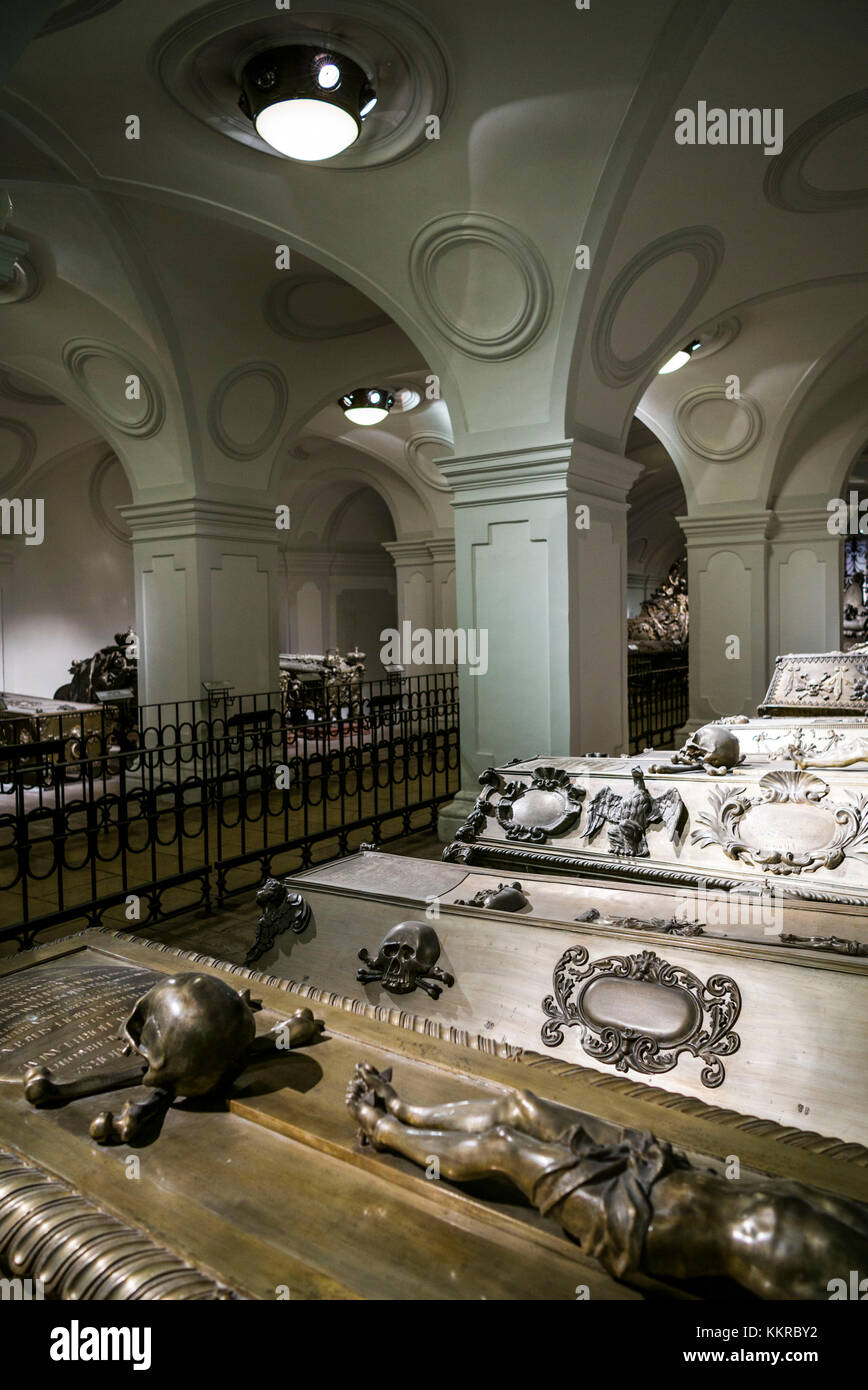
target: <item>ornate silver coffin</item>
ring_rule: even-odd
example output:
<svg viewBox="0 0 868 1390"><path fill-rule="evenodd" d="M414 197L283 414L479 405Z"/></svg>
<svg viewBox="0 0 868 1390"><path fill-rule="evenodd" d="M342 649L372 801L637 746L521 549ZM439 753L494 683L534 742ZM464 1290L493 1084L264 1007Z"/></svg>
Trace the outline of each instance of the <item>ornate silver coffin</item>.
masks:
<svg viewBox="0 0 868 1390"><path fill-rule="evenodd" d="M747 1114L855 1142L868 1142L868 1117L862 1076L868 1035L865 987L868 970L868 935L846 907L790 903L766 920L734 921L732 900L714 892L704 901L704 923L683 916L684 900L677 888L538 875L524 870L510 881L491 869L365 851L282 881L287 904L283 917L274 887L264 889L259 934L252 923L249 965L292 981L315 1001L342 995L420 1030L453 1028L487 1050L520 1049L635 1079ZM421 925L436 932L436 970L432 946L423 961ZM388 949L403 944L405 961L391 967ZM299 895L306 909L300 932Z"/></svg>
<svg viewBox="0 0 868 1390"><path fill-rule="evenodd" d="M522 865L535 871L598 875L648 884L737 891L769 891L814 902L868 906L868 761L868 729L861 744L863 721L832 721L806 735L805 727L785 721L758 720L736 727L744 760L729 770L673 761L671 753L647 753L627 759L593 758L531 759L485 771L475 806L444 855L453 862L494 865L510 872ZM784 740L792 750L788 760L763 745Z"/></svg>

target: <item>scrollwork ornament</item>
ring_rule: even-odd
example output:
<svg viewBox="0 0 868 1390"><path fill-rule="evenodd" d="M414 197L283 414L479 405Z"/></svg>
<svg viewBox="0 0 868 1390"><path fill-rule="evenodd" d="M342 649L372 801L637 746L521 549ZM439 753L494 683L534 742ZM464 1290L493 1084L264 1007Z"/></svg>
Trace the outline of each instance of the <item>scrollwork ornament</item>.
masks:
<svg viewBox="0 0 868 1390"><path fill-rule="evenodd" d="M714 975L705 983L683 967L672 964L648 950L629 957L610 956L588 963L588 951L583 947L571 947L560 958L553 973L553 993L541 1002L547 1018L541 1029L541 1039L548 1048L562 1045L565 1028L578 1027L583 1050L596 1061L626 1072L629 1068L644 1074L659 1074L673 1070L684 1052L704 1062L700 1082L708 1088L718 1088L726 1078L722 1058L732 1056L740 1046L740 1036L732 1030L741 1010L741 994L734 980L724 975ZM587 1001L589 987L601 981L633 981L656 985L680 994L685 1018L693 1015L694 1022L670 1041L656 1037L650 1024L645 1031L589 1017Z"/></svg>
<svg viewBox="0 0 868 1390"><path fill-rule="evenodd" d="M468 844L473 843L485 828L486 820L493 812L490 802L491 795L501 787L501 778L494 768L487 768L480 774L478 781L483 790L476 800L473 808L462 825L455 833L455 840Z"/></svg>
<svg viewBox="0 0 868 1390"><path fill-rule="evenodd" d="M519 840L532 843L544 843L551 837L567 833L580 818L585 789L575 786L567 772L554 766L538 766L533 769L530 782L512 781L506 784L495 810L497 820L508 840Z"/></svg>
<svg viewBox="0 0 868 1390"><path fill-rule="evenodd" d="M837 869L848 856L868 861L868 796L861 796L849 803L824 802L830 788L820 777L798 770L777 770L761 777L758 792L749 794L745 787L710 793L708 809L697 816L700 826L691 833L692 842L702 847L717 846L729 857L774 875L788 876L825 869ZM838 828L825 844L811 846L803 850L766 847L751 841L744 827L747 815L769 805L782 803L800 804L814 807Z"/></svg>

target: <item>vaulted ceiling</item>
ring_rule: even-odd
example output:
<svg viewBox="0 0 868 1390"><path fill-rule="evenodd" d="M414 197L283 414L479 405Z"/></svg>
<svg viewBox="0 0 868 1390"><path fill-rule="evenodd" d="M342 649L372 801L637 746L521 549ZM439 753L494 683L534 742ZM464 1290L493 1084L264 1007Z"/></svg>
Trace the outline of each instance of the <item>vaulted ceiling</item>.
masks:
<svg viewBox="0 0 868 1390"><path fill-rule="evenodd" d="M20 382L65 401L116 449L137 499L190 495L274 497L328 471L335 484L370 473L402 533L449 526L448 497L433 460L451 449L476 454L573 437L622 454L636 412L672 457L690 511L800 506L842 487L868 436L868 276L864 257L868 238L868 94L863 83L868 7L845 0L628 0L581 9L560 0L321 1L280 10L272 1L69 0L63 5L7 0L6 79L0 95L0 181L15 203L5 231L27 243L30 281L0 304L0 367L15 373L20 397L3 399L3 415L34 422L41 407L21 399ZM383 97L356 147L324 166L296 164L266 151L236 108L238 65L252 50L317 31L363 57ZM781 110L784 146L773 155L754 145L678 145L674 113L700 104ZM333 403L340 391L369 383L416 384L423 401L376 431L351 429ZM658 378L660 362L694 335L704 348L681 372ZM131 371L143 380L141 399L127 402L122 387ZM290 249L289 268L277 268L280 246Z"/></svg>

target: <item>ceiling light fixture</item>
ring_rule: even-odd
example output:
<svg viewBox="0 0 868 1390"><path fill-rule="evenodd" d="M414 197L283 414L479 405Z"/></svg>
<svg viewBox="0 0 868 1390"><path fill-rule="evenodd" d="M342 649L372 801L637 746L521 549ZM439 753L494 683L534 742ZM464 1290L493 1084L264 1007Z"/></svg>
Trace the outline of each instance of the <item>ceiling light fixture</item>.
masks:
<svg viewBox="0 0 868 1390"><path fill-rule="evenodd" d="M421 392L414 387L398 387L393 392L393 409L401 413L405 413L414 409L420 404L422 399Z"/></svg>
<svg viewBox="0 0 868 1390"><path fill-rule="evenodd" d="M684 348L679 350L658 369L658 374L668 374L679 369L691 360L691 355L701 346L700 339L693 339Z"/></svg>
<svg viewBox="0 0 868 1390"><path fill-rule="evenodd" d="M390 391L380 388L359 388L341 397L338 402L348 420L355 424L366 426L377 424L386 418L394 402L394 396Z"/></svg>
<svg viewBox="0 0 868 1390"><path fill-rule="evenodd" d="M299 161L316 162L335 157L358 139L363 121L378 100L363 68L343 55L311 46L297 45L279 47L256 55L243 68L239 108L252 121L260 137L280 153Z"/></svg>

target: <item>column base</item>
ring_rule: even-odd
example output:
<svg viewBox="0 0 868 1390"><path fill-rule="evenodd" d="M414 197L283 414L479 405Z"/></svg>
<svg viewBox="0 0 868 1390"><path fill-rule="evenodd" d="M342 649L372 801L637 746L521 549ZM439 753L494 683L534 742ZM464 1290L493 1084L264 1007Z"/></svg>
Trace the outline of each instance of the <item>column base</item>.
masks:
<svg viewBox="0 0 868 1390"><path fill-rule="evenodd" d="M478 789L473 791L460 789L454 800L441 806L438 816L438 837L442 843L447 844L453 841L458 830L464 823L472 810L478 795Z"/></svg>

